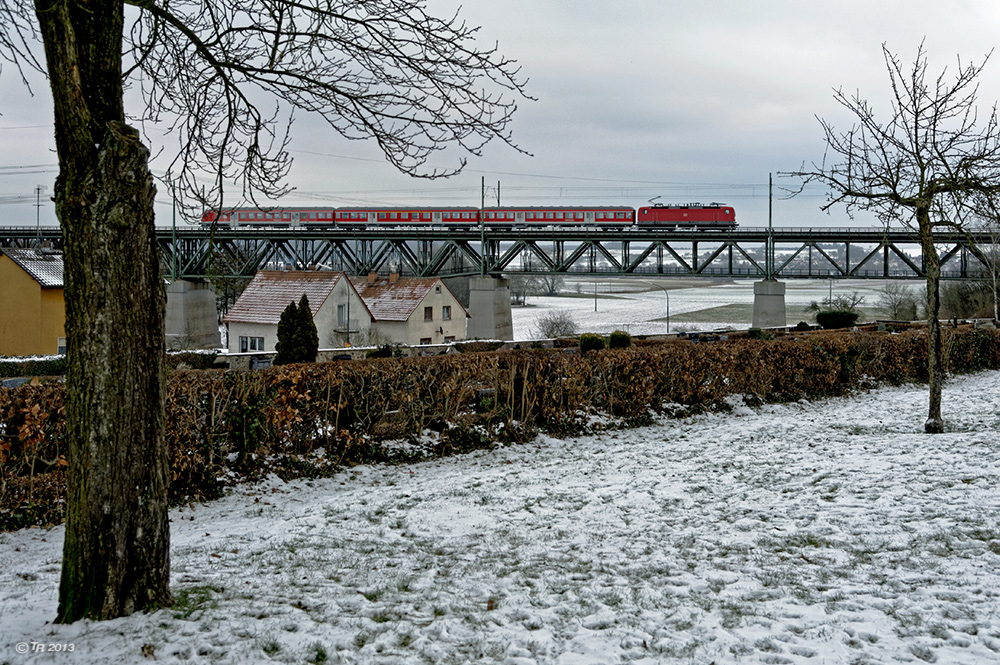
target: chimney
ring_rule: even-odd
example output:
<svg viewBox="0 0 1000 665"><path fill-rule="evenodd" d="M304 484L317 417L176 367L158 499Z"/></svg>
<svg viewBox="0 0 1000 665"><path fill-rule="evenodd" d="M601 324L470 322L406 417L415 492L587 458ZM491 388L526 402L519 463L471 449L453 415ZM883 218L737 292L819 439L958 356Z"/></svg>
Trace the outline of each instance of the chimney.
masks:
<svg viewBox="0 0 1000 665"><path fill-rule="evenodd" d="M378 275L377 277L377 272L369 272L367 282L369 284L373 284L376 280L377 282Z"/></svg>
<svg viewBox="0 0 1000 665"><path fill-rule="evenodd" d="M393 284L397 282L399 278L399 273L397 272L392 272L389 276L389 282Z"/></svg>

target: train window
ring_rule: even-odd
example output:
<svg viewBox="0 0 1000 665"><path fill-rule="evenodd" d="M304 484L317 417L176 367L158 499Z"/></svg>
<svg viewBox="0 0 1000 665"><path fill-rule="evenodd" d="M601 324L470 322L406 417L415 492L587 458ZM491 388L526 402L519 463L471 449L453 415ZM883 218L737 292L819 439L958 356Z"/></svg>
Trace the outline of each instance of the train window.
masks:
<svg viewBox="0 0 1000 665"><path fill-rule="evenodd" d="M397 219L398 217L398 213L389 213L389 219Z"/></svg>
<svg viewBox="0 0 1000 665"><path fill-rule="evenodd" d="M597 212L596 215L596 219L604 219L604 217L605 213L601 212Z"/></svg>
<svg viewBox="0 0 1000 665"><path fill-rule="evenodd" d="M552 219L554 218L554 214L551 212L545 212L544 215L545 219Z"/></svg>
<svg viewBox="0 0 1000 665"><path fill-rule="evenodd" d="M625 215L624 212L619 212L615 214L615 217L619 219L624 219Z"/></svg>
<svg viewBox="0 0 1000 665"><path fill-rule="evenodd" d="M526 219L535 219L535 213L531 212L527 212L529 213L526 213Z"/></svg>
<svg viewBox="0 0 1000 665"><path fill-rule="evenodd" d="M425 213L421 213L421 218L425 220L430 220L431 218L431 213L429 212L423 212Z"/></svg>
<svg viewBox="0 0 1000 665"><path fill-rule="evenodd" d="M560 212L556 213L555 214L555 218L561 220L565 218L565 217L564 213Z"/></svg>
<svg viewBox="0 0 1000 665"><path fill-rule="evenodd" d="M379 220L383 220L386 219L386 213L378 213L378 218Z"/></svg>
<svg viewBox="0 0 1000 665"><path fill-rule="evenodd" d="M730 210L729 209L725 209L724 212L724 214L730 214Z"/></svg>

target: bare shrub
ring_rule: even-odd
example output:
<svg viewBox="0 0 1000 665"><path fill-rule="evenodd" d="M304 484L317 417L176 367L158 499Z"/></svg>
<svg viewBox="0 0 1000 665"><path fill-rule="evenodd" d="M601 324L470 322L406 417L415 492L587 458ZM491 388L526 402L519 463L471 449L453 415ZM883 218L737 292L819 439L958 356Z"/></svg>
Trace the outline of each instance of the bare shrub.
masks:
<svg viewBox="0 0 1000 665"><path fill-rule="evenodd" d="M576 333L577 324L570 313L564 310L555 310L544 315L537 320L535 326L536 336L540 338L554 338L564 336L570 336Z"/></svg>

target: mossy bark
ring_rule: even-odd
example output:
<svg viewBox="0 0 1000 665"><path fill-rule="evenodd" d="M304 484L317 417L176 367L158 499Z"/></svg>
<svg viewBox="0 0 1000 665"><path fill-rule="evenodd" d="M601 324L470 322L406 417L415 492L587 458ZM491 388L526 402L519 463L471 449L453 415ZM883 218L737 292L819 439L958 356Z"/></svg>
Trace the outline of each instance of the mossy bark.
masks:
<svg viewBox="0 0 1000 665"><path fill-rule="evenodd" d="M66 406L68 461L66 530L57 622L71 622L82 618L109 619L169 603L169 538L167 508L168 458L164 435L164 325L165 297L155 236L153 209L155 188L148 166L149 154L136 131L123 122L121 65L123 4L105 1L35 0L55 106L56 145L61 169L55 185L55 203L64 238L67 362Z"/></svg>

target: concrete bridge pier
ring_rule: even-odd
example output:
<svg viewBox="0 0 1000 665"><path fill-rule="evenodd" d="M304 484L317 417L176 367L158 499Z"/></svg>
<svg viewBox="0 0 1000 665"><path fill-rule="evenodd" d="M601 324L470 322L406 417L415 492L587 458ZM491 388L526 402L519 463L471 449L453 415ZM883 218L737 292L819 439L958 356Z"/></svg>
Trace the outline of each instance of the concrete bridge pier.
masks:
<svg viewBox="0 0 1000 665"><path fill-rule="evenodd" d="M470 318L467 329L467 338L513 340L513 331L508 280L503 278L483 277L475 277L470 280L470 305L469 310Z"/></svg>
<svg viewBox="0 0 1000 665"><path fill-rule="evenodd" d="M165 328L166 336L166 348L170 350L219 348L221 344L215 291L207 281L191 281L178 279L168 284L166 289L167 295Z"/></svg>
<svg viewBox="0 0 1000 665"><path fill-rule="evenodd" d="M766 279L754 283L754 301L752 323L752 327L757 328L783 327L787 325L785 303L785 284L774 279Z"/></svg>

